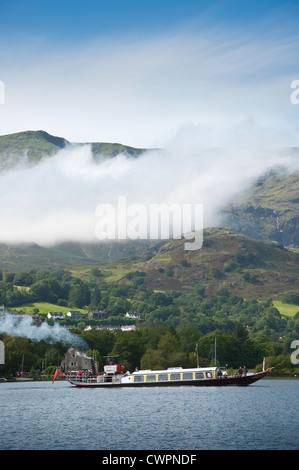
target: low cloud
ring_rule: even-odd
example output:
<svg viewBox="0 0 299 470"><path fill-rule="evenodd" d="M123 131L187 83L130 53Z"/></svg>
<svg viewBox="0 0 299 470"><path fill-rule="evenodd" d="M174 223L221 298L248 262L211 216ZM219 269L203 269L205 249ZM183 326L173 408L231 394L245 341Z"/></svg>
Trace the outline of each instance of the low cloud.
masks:
<svg viewBox="0 0 299 470"><path fill-rule="evenodd" d="M253 185L260 176L271 169L282 169L289 172L297 171L299 167L298 157L286 149L289 136L274 134L261 128L250 121L245 121L236 128L228 129L224 138L215 135L215 130L196 126L183 126L172 139L164 150L147 151L137 159L129 158L122 154L113 158L104 158L98 163L93 158L90 145L68 147L60 151L55 156L42 160L38 165L27 167L23 165L0 174L0 185L1 197L0 218L1 222L0 241L9 243L34 242L44 245L49 245L66 240L88 242L96 241L95 228L98 220L95 214L98 204L111 204L116 206L119 196L125 196L128 204L178 204L203 204L204 226L217 225L219 212L224 205L230 202L238 195ZM219 144L218 148L211 148L211 143L217 139Z"/></svg>

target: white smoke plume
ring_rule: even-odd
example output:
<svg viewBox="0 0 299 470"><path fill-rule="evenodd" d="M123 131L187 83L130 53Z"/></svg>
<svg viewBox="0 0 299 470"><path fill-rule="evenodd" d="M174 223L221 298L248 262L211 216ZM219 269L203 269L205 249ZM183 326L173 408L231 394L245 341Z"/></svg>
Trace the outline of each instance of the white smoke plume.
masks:
<svg viewBox="0 0 299 470"><path fill-rule="evenodd" d="M65 342L86 349L88 346L84 339L76 335L71 333L64 327L56 323L52 326L45 322L44 322L39 326L35 325L31 316L27 315L18 316L6 313L0 317L0 334L5 333L12 336L27 338L34 342L38 342L43 340L49 344L53 344L59 342Z"/></svg>

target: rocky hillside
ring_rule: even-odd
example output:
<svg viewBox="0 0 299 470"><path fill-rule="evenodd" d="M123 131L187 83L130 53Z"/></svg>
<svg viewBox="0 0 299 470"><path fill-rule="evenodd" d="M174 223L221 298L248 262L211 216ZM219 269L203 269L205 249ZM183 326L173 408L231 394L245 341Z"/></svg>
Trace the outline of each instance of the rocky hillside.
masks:
<svg viewBox="0 0 299 470"><path fill-rule="evenodd" d="M260 240L276 241L286 246L299 248L299 174L291 174L291 175L272 173L259 180L254 188L245 196L224 209L223 214L223 225L248 236Z"/></svg>
<svg viewBox="0 0 299 470"><path fill-rule="evenodd" d="M292 252L275 242L268 242L258 241L226 229L211 228L204 231L204 240L202 249L195 251L184 251L184 240L170 242L161 247L158 254L142 265L138 270L147 274L147 285L157 290L178 289L190 290L197 286L204 286L206 294L213 294L222 287L237 295L250 298L280 298L283 293L299 291L299 274L298 270L299 254Z"/></svg>
<svg viewBox="0 0 299 470"><path fill-rule="evenodd" d="M41 247L35 244L12 246L0 244L0 270L16 272L31 269L68 269L75 275L84 279L92 277L94 268L99 269L102 274L102 279L108 281L113 280L122 283L131 282L137 272L145 274L144 280L147 286L157 290L176 290L192 292L194 288L204 289L207 295L213 294L224 288L233 294L248 298L264 299L269 298L280 300L285 294L295 294L299 292L299 254L289 250L276 242L266 242L253 239L227 229L211 228L204 231L203 247L197 251L185 251L184 240L168 241L147 244L142 241L137 241L92 245L84 245L69 243L50 248Z"/></svg>

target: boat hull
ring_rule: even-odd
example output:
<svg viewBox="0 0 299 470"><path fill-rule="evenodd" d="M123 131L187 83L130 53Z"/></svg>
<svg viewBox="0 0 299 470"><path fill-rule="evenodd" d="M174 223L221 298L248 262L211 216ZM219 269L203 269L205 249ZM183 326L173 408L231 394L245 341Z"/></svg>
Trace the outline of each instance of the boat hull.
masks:
<svg viewBox="0 0 299 470"><path fill-rule="evenodd" d="M268 375L268 371L264 371L264 372L252 374L244 376L216 378L211 378L201 379L169 381L165 382L161 381L149 382L122 382L121 379L119 381L105 382L87 382L68 379L71 384L83 388L107 387L154 387L185 386L199 386L203 387L212 386L247 386L254 383Z"/></svg>
<svg viewBox="0 0 299 470"><path fill-rule="evenodd" d="M31 377L16 377L14 380L14 381L21 382L33 381L33 378Z"/></svg>

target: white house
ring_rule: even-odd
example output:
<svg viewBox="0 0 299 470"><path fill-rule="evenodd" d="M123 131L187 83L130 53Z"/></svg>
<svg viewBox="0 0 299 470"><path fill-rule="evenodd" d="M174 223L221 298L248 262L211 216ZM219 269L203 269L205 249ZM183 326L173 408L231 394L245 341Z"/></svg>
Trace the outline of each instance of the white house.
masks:
<svg viewBox="0 0 299 470"><path fill-rule="evenodd" d="M126 318L136 319L140 319L140 315L134 312L135 313L131 313L127 312L125 316L126 316Z"/></svg>
<svg viewBox="0 0 299 470"><path fill-rule="evenodd" d="M62 312L48 312L47 317L48 319L61 320L65 318L65 317Z"/></svg>
<svg viewBox="0 0 299 470"><path fill-rule="evenodd" d="M125 332L128 331L135 331L136 329L136 325L123 325L122 327L121 325L121 330Z"/></svg>

